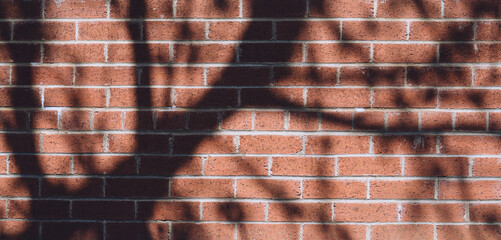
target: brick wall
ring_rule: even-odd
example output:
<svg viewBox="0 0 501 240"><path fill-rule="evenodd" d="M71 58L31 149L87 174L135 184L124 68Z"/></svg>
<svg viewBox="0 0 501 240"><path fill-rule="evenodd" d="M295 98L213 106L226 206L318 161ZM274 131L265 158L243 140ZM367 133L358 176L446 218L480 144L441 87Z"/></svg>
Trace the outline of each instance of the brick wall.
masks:
<svg viewBox="0 0 501 240"><path fill-rule="evenodd" d="M432 239L501 239L501 1L495 0L86 0L0 0L0 239Z"/></svg>

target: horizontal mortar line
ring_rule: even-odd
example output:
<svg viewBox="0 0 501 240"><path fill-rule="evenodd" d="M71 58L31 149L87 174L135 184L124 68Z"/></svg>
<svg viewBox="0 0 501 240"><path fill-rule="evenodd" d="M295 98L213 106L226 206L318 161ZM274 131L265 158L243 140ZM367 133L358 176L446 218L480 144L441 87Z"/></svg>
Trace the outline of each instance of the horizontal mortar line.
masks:
<svg viewBox="0 0 501 240"><path fill-rule="evenodd" d="M335 203L351 203L384 204L398 203L413 204L464 204L468 203L473 204L500 204L501 200L452 200L446 199L444 200L440 199L436 200L428 199L351 199L284 199L260 198L235 198L231 197L223 198L202 198L194 197L174 198L170 197L158 198L108 198L84 197L78 196L78 198L72 197L39 197L35 196L27 197L9 197L1 196L0 200L45 200L74 201L105 201L128 202L132 201L145 202L155 201L156 202L217 202L226 203L230 202L249 203Z"/></svg>
<svg viewBox="0 0 501 240"><path fill-rule="evenodd" d="M39 111L75 110L80 110L106 112L111 112L122 111L127 112L131 111L140 112L154 111L168 113L168 112L185 111L189 113L192 112L230 112L234 111L243 112L247 111L264 112L269 112L282 111L323 113L344 112L354 111L358 113L387 112L424 112L446 112L450 113L465 112L477 112L494 113L501 112L501 108L463 108L459 109L441 108L355 108L351 107L343 108L333 108L302 107L295 108L287 107L265 108L250 108L246 107L222 108L197 108L175 107L140 107L136 108L128 107L104 107L100 108L96 107L79 107L75 106L69 107L49 107L39 107L35 108L29 107L0 107L0 111ZM355 131L364 132L372 132L377 131L381 132L383 130L369 130L365 131L361 130L352 130L351 132ZM283 129L277 131L292 131ZM61 131L69 131L67 130L58 130ZM491 129L489 132L493 132Z"/></svg>
<svg viewBox="0 0 501 240"><path fill-rule="evenodd" d="M97 156L129 156L172 157L248 157L306 157L324 158L345 157L416 157L424 157L447 158L451 157L478 158L499 158L501 155L492 155L470 154L472 155L464 154L443 154L439 153L433 154L302 154L304 155L296 154L243 154L239 153L221 154L172 154L164 153L166 154L158 153L108 153L104 152L96 153L24 153L0 152L0 156L11 156L15 155L24 156ZM369 175L376 177L381 175Z"/></svg>
<svg viewBox="0 0 501 240"><path fill-rule="evenodd" d="M378 17L358 18L349 17L345 18L335 17L302 17L298 18L291 17L287 18L281 17L274 18L270 17L248 18L203 18L187 17L183 18L178 17L174 18L89 18L46 18L42 19L32 18L22 18L0 19L0 22L76 22L74 21L83 22L93 22L97 21L114 22L198 22L202 21L217 22L226 22L230 21L241 22L251 22L274 21L280 22L281 21L360 21L369 22L380 21L397 22L401 21L420 22L460 22L464 21L473 22L492 22L501 21L501 18L421 18L382 18Z"/></svg>
<svg viewBox="0 0 501 240"><path fill-rule="evenodd" d="M501 62L487 62L479 63L475 62L471 63L368 63L370 62L362 63L318 63L296 62L269 62L227 63L175 63L171 62L159 63L150 63L102 62L87 63L81 62L59 62L55 63L45 62L13 63L0 62L0 66L22 66L41 67L45 66L50 67L501 67Z"/></svg>
<svg viewBox="0 0 501 240"><path fill-rule="evenodd" d="M411 176L342 176L280 176L274 175L270 176L266 175L261 176L243 175L234 175L230 176L218 175L172 175L168 176L156 175L106 175L90 174L86 175L82 174L69 174L65 175L59 174L46 174L42 175L30 174L0 174L0 178L39 178L43 179L47 178L66 179L90 179L95 178L118 179L169 179L190 179L203 180L207 179L216 180L222 179L239 180L289 180L293 181L308 180L327 180L350 181L354 181L364 183L368 181L402 181L406 180L411 181L416 181L420 180L424 181L428 180L432 181L436 180L445 181L466 181L471 182L501 180L501 177L471 177L467 176L463 177L457 177L453 176L447 177L443 177L439 176L435 177Z"/></svg>
<svg viewBox="0 0 501 240"><path fill-rule="evenodd" d="M284 44L305 43L326 44L337 43L344 44L348 43L355 44L368 44L372 43L377 44L442 44L500 44L501 41L485 41L481 40L461 41L431 41L409 40L401 39L403 40L248 40L242 39L240 40L28 40L18 40L0 41L0 44L58 44L62 45L87 44L159 44L220 44L224 45L233 44Z"/></svg>
<svg viewBox="0 0 501 240"><path fill-rule="evenodd" d="M437 136L500 136L501 132L478 132L468 131L448 132L424 131L420 132L408 131L387 131L317 131L313 132L303 131L292 131L288 130L280 131L269 131L247 130L238 131L226 130L209 130L205 131L195 130L187 132L186 130L173 131L149 130L84 130L80 131L74 130L36 130L24 131L14 130L10 131L6 130L0 130L0 134L49 134L72 135L79 134L92 135L113 134L133 134L156 135L188 136L242 136L316 136L412 136L421 137L428 136L432 137Z"/></svg>

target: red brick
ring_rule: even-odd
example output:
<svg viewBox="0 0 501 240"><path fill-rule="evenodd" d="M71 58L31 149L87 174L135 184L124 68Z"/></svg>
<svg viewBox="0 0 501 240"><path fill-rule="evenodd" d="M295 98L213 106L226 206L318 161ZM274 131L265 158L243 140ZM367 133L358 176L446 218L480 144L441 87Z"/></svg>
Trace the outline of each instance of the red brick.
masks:
<svg viewBox="0 0 501 240"><path fill-rule="evenodd" d="M261 111L259 112L255 112L254 129L257 130L283 130L285 129L284 122L284 112L266 111Z"/></svg>
<svg viewBox="0 0 501 240"><path fill-rule="evenodd" d="M419 41L469 41L473 40L474 33L473 24L472 22L410 22L410 28L409 39Z"/></svg>
<svg viewBox="0 0 501 240"><path fill-rule="evenodd" d="M157 112L157 129L161 130L172 129L184 129L186 124L185 122L186 120L186 112L182 111L169 111L167 112Z"/></svg>
<svg viewBox="0 0 501 240"><path fill-rule="evenodd" d="M414 135L406 136L394 136L389 135L385 136L373 136L374 148L374 153L379 154L431 154L436 152L437 138L434 136L418 136Z"/></svg>
<svg viewBox="0 0 501 240"><path fill-rule="evenodd" d="M98 153L103 152L103 134L43 134L43 152L48 153Z"/></svg>
<svg viewBox="0 0 501 240"><path fill-rule="evenodd" d="M477 68L475 71L475 85L480 86L501 86L501 68L494 68L496 67L487 68L483 67L485 68Z"/></svg>
<svg viewBox="0 0 501 240"><path fill-rule="evenodd" d="M477 34L477 40L497 41L501 41L501 22L493 22L489 21L487 22L480 22L478 23Z"/></svg>
<svg viewBox="0 0 501 240"><path fill-rule="evenodd" d="M113 0L110 5L110 17L113 18L171 18L173 17L173 5L172 0L154 0L140 1L118 0Z"/></svg>
<svg viewBox="0 0 501 240"><path fill-rule="evenodd" d="M433 199L434 195L434 181L423 180L407 181L391 181L375 180L370 182L370 195L371 199Z"/></svg>
<svg viewBox="0 0 501 240"><path fill-rule="evenodd" d="M486 113L478 112L457 112L456 115L455 129L458 130L479 131L485 131L486 129L486 122L487 120Z"/></svg>
<svg viewBox="0 0 501 240"><path fill-rule="evenodd" d="M237 193L236 197L241 198L262 198L285 199L296 199L300 197L301 192L300 185L300 181L288 180L260 179L239 179L237 182Z"/></svg>
<svg viewBox="0 0 501 240"><path fill-rule="evenodd" d="M303 183L303 198L332 198L336 199L340 198L342 199L346 198L353 199L362 199L366 198L366 182L358 181L329 180L305 180Z"/></svg>
<svg viewBox="0 0 501 240"><path fill-rule="evenodd" d="M48 88L44 90L44 106L51 107L51 106L58 107L104 107L106 104L106 93L105 89L97 88Z"/></svg>
<svg viewBox="0 0 501 240"><path fill-rule="evenodd" d="M343 40L406 40L406 28L407 24L406 22L380 21L343 21Z"/></svg>
<svg viewBox="0 0 501 240"><path fill-rule="evenodd" d="M134 202L130 201L104 201L101 200L97 201L72 201L72 219L93 220L134 220Z"/></svg>
<svg viewBox="0 0 501 240"><path fill-rule="evenodd" d="M235 152L234 141L234 136L212 135L192 135L188 136L174 136L174 153L189 154L197 154L226 153L226 154Z"/></svg>
<svg viewBox="0 0 501 240"><path fill-rule="evenodd" d="M439 102L439 107L442 108L501 108L501 91L488 89L456 89L454 90L444 90L440 91Z"/></svg>
<svg viewBox="0 0 501 240"><path fill-rule="evenodd" d="M106 2L101 0L80 1L76 0L69 0L64 2L54 1L50 1L46 2L45 7L45 17L48 18L106 18L107 14L107 9Z"/></svg>
<svg viewBox="0 0 501 240"><path fill-rule="evenodd" d="M337 74L338 68L334 67L273 67L274 75L274 85L281 86L333 86L337 84Z"/></svg>
<svg viewBox="0 0 501 240"><path fill-rule="evenodd" d="M376 225L371 227L371 239L376 240L398 240L402 239L413 240L430 240L434 239L433 236L433 225L418 224L420 225L410 224L405 225Z"/></svg>
<svg viewBox="0 0 501 240"><path fill-rule="evenodd" d="M144 39L149 40L205 40L205 22L175 22L153 21L145 21ZM159 31L160 28L163 31Z"/></svg>
<svg viewBox="0 0 501 240"><path fill-rule="evenodd" d="M228 198L234 196L234 192L233 188L234 180L228 179L172 179L171 196L174 197L204 198Z"/></svg>
<svg viewBox="0 0 501 240"><path fill-rule="evenodd" d="M439 182L439 199L476 199L480 200L491 199L501 199L501 182L492 180L463 181L451 180L444 180Z"/></svg>
<svg viewBox="0 0 501 240"><path fill-rule="evenodd" d="M242 22L238 21L224 21L220 22L210 22L209 29L209 39L214 40L271 40L272 36L272 26L271 22L249 21ZM231 29L231 31L228 30Z"/></svg>
<svg viewBox="0 0 501 240"><path fill-rule="evenodd" d="M49 21L47 22L19 22L14 24L13 35L13 40L75 40L75 23L71 22L63 22Z"/></svg>
<svg viewBox="0 0 501 240"><path fill-rule="evenodd" d="M31 1L2 1L2 7L4 12L1 18L4 19L12 18L21 19L34 19L42 17L42 11L39 9L42 9L42 0L35 0Z"/></svg>
<svg viewBox="0 0 501 240"><path fill-rule="evenodd" d="M280 240L288 240L299 239L300 235L300 224L238 224L238 240L247 239L257 239Z"/></svg>
<svg viewBox="0 0 501 240"><path fill-rule="evenodd" d="M244 0L243 3L243 17L263 18L285 18L292 17L290 18L300 17L304 17L306 10L306 5L304 0L291 0L287 1L287 4L283 4L283 1L279 0Z"/></svg>
<svg viewBox="0 0 501 240"><path fill-rule="evenodd" d="M40 89L34 88L0 88L0 106L5 107L13 107L11 106L20 107L41 107L41 94Z"/></svg>
<svg viewBox="0 0 501 240"><path fill-rule="evenodd" d="M362 225L341 225L327 224L305 224L303 227L303 239L319 239L317 240L325 239L342 239L348 236L354 239L364 239L366 235L366 227Z"/></svg>
<svg viewBox="0 0 501 240"><path fill-rule="evenodd" d="M353 18L365 18L373 16L374 8L374 0L354 0L343 0L332 2L333 1L313 0L310 3L310 17L330 17Z"/></svg>
<svg viewBox="0 0 501 240"><path fill-rule="evenodd" d="M188 129L197 130L215 130L219 129L219 127L218 112L189 112L189 118Z"/></svg>
<svg viewBox="0 0 501 240"><path fill-rule="evenodd" d="M80 22L78 26L79 33L78 40L140 40L140 26L135 22L128 22L122 21L118 22L100 21L90 21L88 22Z"/></svg>
<svg viewBox="0 0 501 240"><path fill-rule="evenodd" d="M15 197L29 197L38 196L39 190L38 178L27 178L7 177L4 178L0 178L0 195L4 197L12 196Z"/></svg>
<svg viewBox="0 0 501 240"><path fill-rule="evenodd" d="M35 153L40 151L39 143L39 139L40 139L39 135L25 134L6 133L4 134L0 134L0 152L28 153Z"/></svg>
<svg viewBox="0 0 501 240"><path fill-rule="evenodd" d="M419 114L415 112L388 112L387 115L387 130L390 131L418 131L419 125Z"/></svg>
<svg viewBox="0 0 501 240"><path fill-rule="evenodd" d="M369 136L308 136L306 139L306 154L363 154L369 152Z"/></svg>
<svg viewBox="0 0 501 240"><path fill-rule="evenodd" d="M302 44L296 43L248 43L240 45L240 62L256 62L260 63L265 62L301 62L303 58Z"/></svg>
<svg viewBox="0 0 501 240"><path fill-rule="evenodd" d="M271 168L273 175L284 175L307 176L334 176L334 164L335 162L333 158L326 158L304 157L273 157L273 164Z"/></svg>
<svg viewBox="0 0 501 240"><path fill-rule="evenodd" d="M209 157L206 161L205 165L204 174L207 175L218 175L222 176L231 175L241 176L258 175L268 175L268 158L264 157Z"/></svg>
<svg viewBox="0 0 501 240"><path fill-rule="evenodd" d="M374 44L374 62L379 63L432 63L436 62L437 45L431 44Z"/></svg>
<svg viewBox="0 0 501 240"><path fill-rule="evenodd" d="M172 90L169 88L112 88L110 92L111 93L109 105L112 107L168 107L172 105L171 100L171 94Z"/></svg>
<svg viewBox="0 0 501 240"><path fill-rule="evenodd" d="M75 174L106 175L132 175L136 174L136 160L134 157L124 156L96 156L74 156L74 170Z"/></svg>
<svg viewBox="0 0 501 240"><path fill-rule="evenodd" d="M358 176L367 175L377 175L392 176L396 176L401 174L401 162L400 158L396 157L340 157L338 160L338 175L340 176L349 175L347 176L354 175Z"/></svg>
<svg viewBox="0 0 501 240"><path fill-rule="evenodd" d="M470 211L470 220L474 222L496 222L500 219L498 219L501 214L501 206L498 204L471 204L469 209Z"/></svg>
<svg viewBox="0 0 501 240"><path fill-rule="evenodd" d="M132 44L108 44L108 62L115 62L138 63L140 62L145 63L164 63L170 61L169 56L170 52L169 48L170 44L160 43L136 43Z"/></svg>
<svg viewBox="0 0 501 240"><path fill-rule="evenodd" d="M336 21L279 21L276 26L277 32L277 40L301 40L305 41L324 40L330 41L331 40L340 40L340 22Z"/></svg>
<svg viewBox="0 0 501 240"><path fill-rule="evenodd" d="M71 156L43 155L39 156L21 155L17 155L15 156L10 156L9 163L9 173L18 174L71 174Z"/></svg>
<svg viewBox="0 0 501 240"><path fill-rule="evenodd" d="M0 129L11 130L15 130L13 129L19 130L26 129L26 119L27 115L25 111L19 111L3 110L5 111L0 111L0 119L1 117L0 125Z"/></svg>
<svg viewBox="0 0 501 240"><path fill-rule="evenodd" d="M172 226L171 239L181 239L185 238L192 239L207 239L211 238L225 240L234 240L235 224L211 223L205 223L201 224L193 223L173 223Z"/></svg>
<svg viewBox="0 0 501 240"><path fill-rule="evenodd" d="M370 107L370 90L365 88L341 89L315 88L311 88L313 89L308 89L307 96L307 107L323 107L328 108L351 107Z"/></svg>
<svg viewBox="0 0 501 240"><path fill-rule="evenodd" d="M201 67L157 67L154 66L150 67L143 67L140 77L140 81L141 85L151 86L154 85L182 85L199 86L204 85L204 69Z"/></svg>
<svg viewBox="0 0 501 240"><path fill-rule="evenodd" d="M175 107L193 107L195 108L212 107L216 108L221 107L234 107L238 105L237 93L236 89L175 89Z"/></svg>
<svg viewBox="0 0 501 240"><path fill-rule="evenodd" d="M263 136L255 135L247 135L243 136L240 136L240 143L239 152L246 154L296 154L302 150L302 143L300 137L292 136L287 136L261 135Z"/></svg>
<svg viewBox="0 0 501 240"><path fill-rule="evenodd" d="M419 203L407 204L403 203L401 213L402 217L401 221L412 222L464 222L465 208L464 204L447 204L441 203L435 204Z"/></svg>
<svg viewBox="0 0 501 240"><path fill-rule="evenodd" d="M11 68L8 66L2 66L4 67L0 67L0 85L9 85L10 83L10 74Z"/></svg>
<svg viewBox="0 0 501 240"><path fill-rule="evenodd" d="M103 223L93 222L44 222L43 224L42 239L93 239L97 240L104 239L103 228L104 230ZM39 229L36 230L39 232Z"/></svg>
<svg viewBox="0 0 501 240"><path fill-rule="evenodd" d="M377 0L378 2L377 17L384 18L440 18L441 14L441 6L439 1L429 0L425 0L417 2L412 0Z"/></svg>
<svg viewBox="0 0 501 240"><path fill-rule="evenodd" d="M331 203L269 203L269 221L277 221L281 222L288 221L292 222L299 221L308 221L325 222L330 221L332 217L331 214L332 210Z"/></svg>
<svg viewBox="0 0 501 240"><path fill-rule="evenodd" d="M141 161L139 167L139 175L166 175L168 176L173 175L201 175L202 169L202 157L168 157L146 156L142 156Z"/></svg>
<svg viewBox="0 0 501 240"><path fill-rule="evenodd" d="M289 115L289 130L310 131L318 131L319 129L319 114L316 112L290 112Z"/></svg>
<svg viewBox="0 0 501 240"><path fill-rule="evenodd" d="M0 174L6 174L7 172L7 156L0 156ZM1 213L0 215L2 215Z"/></svg>
<svg viewBox="0 0 501 240"><path fill-rule="evenodd" d="M44 44L44 52L43 61L48 63L65 62L105 62L104 44L86 44L80 43L78 44Z"/></svg>
<svg viewBox="0 0 501 240"><path fill-rule="evenodd" d="M381 131L385 129L385 113L383 112L360 112L356 111L354 114L353 126L355 130L376 131Z"/></svg>
<svg viewBox="0 0 501 240"><path fill-rule="evenodd" d="M452 114L447 112L422 112L421 114L421 118L422 130L427 131L451 131L452 129Z"/></svg>
<svg viewBox="0 0 501 240"><path fill-rule="evenodd" d="M341 112L321 112L320 119L320 130L352 130L352 116L354 114L350 111L345 111Z"/></svg>
<svg viewBox="0 0 501 240"><path fill-rule="evenodd" d="M0 222L0 229L2 232L2 236L6 239L37 239L41 237L39 235L40 231L40 222L28 221L9 220L5 220Z"/></svg>
<svg viewBox="0 0 501 240"><path fill-rule="evenodd" d="M493 240L501 238L501 228L497 225L438 225L437 228L437 239L442 240L447 240L462 239L466 240L485 239Z"/></svg>
<svg viewBox="0 0 501 240"><path fill-rule="evenodd" d="M208 221L265 221L265 203L257 203L235 202L203 202L203 220Z"/></svg>
<svg viewBox="0 0 501 240"><path fill-rule="evenodd" d="M111 240L117 240L130 238L134 238L139 239L145 236L151 237L153 239L169 239L169 223L128 223L106 222L106 239Z"/></svg>
<svg viewBox="0 0 501 240"><path fill-rule="evenodd" d="M169 135L160 135L138 134L109 134L109 152L116 153L170 153L170 145L169 140L171 136Z"/></svg>
<svg viewBox="0 0 501 240"><path fill-rule="evenodd" d="M235 54L235 44L174 44L174 57L173 61L176 63L225 63L234 62ZM168 59L169 55L163 55Z"/></svg>
<svg viewBox="0 0 501 240"><path fill-rule="evenodd" d="M139 201L138 204L138 219L143 220L159 220L163 221L168 220L200 220L200 204L196 202L178 202L156 201Z"/></svg>
<svg viewBox="0 0 501 240"><path fill-rule="evenodd" d="M105 186L105 197L120 198L161 198L169 196L169 179L151 178L138 178L128 177L126 178L114 178L106 179Z"/></svg>
<svg viewBox="0 0 501 240"><path fill-rule="evenodd" d="M449 67L409 67L408 70L408 77L407 84L417 86L471 86L471 81L472 72L470 68Z"/></svg>
<svg viewBox="0 0 501 240"><path fill-rule="evenodd" d="M405 157L405 165L404 174L407 176L468 176L468 170L469 162L468 158L462 157Z"/></svg>
<svg viewBox="0 0 501 240"><path fill-rule="evenodd" d="M501 161L497 158L475 158L474 160L473 167L472 171L474 176L485 176L500 177L501 175Z"/></svg>
<svg viewBox="0 0 501 240"><path fill-rule="evenodd" d="M340 70L340 85L355 86L403 86L405 78L405 68L399 67L342 67Z"/></svg>
<svg viewBox="0 0 501 240"><path fill-rule="evenodd" d="M221 123L221 127L222 129L231 130L251 130L252 128L252 117L253 113L249 111L228 111L223 113L223 118Z"/></svg>
<svg viewBox="0 0 501 240"><path fill-rule="evenodd" d="M70 212L70 201L50 200L9 200L8 216L9 218L18 219L68 219Z"/></svg>
<svg viewBox="0 0 501 240"><path fill-rule="evenodd" d="M41 185L41 197L75 197L79 198L92 197L103 197L103 179L99 178L43 178Z"/></svg>
<svg viewBox="0 0 501 240"><path fill-rule="evenodd" d="M499 12L501 8L501 2L494 0L464 0L460 1L448 0L444 0L444 17L449 18L500 18Z"/></svg>
<svg viewBox="0 0 501 240"><path fill-rule="evenodd" d="M306 61L312 63L362 63L370 61L370 49L368 44L346 43L341 44L339 43L329 43L323 44L315 43L311 43L307 45L307 57Z"/></svg>
<svg viewBox="0 0 501 240"><path fill-rule="evenodd" d="M27 44L9 43L0 44L0 62L12 62L21 63L36 62L40 62L41 57L40 56L40 44Z"/></svg>
<svg viewBox="0 0 501 240"><path fill-rule="evenodd" d="M239 16L239 3L237 2L231 1L223 3L210 1L198 0L191 0L193 1L185 0L179 0L177 3L176 13L176 17L185 18L235 18Z"/></svg>
<svg viewBox="0 0 501 240"><path fill-rule="evenodd" d="M61 125L63 130L90 130L90 112L88 111L64 111L62 112Z"/></svg>
<svg viewBox="0 0 501 240"><path fill-rule="evenodd" d="M107 86L110 85L136 85L137 83L136 69L132 67L77 67L76 70L75 81L75 85Z"/></svg>
<svg viewBox="0 0 501 240"><path fill-rule="evenodd" d="M497 53L501 51L501 44L479 43L475 45L473 44L444 44L440 45L440 62L445 63L468 63L491 62L497 62L501 61L501 57Z"/></svg>
<svg viewBox="0 0 501 240"><path fill-rule="evenodd" d="M277 107L281 108L286 107L304 107L303 89L295 88L251 88L249 89L242 89L241 94L241 105L248 107Z"/></svg>
<svg viewBox="0 0 501 240"><path fill-rule="evenodd" d="M492 136L457 136L452 135L448 136L441 136L440 143L440 153L445 154L497 154L501 151L501 147L499 143L499 138ZM473 149L472 146L476 146Z"/></svg>
<svg viewBox="0 0 501 240"><path fill-rule="evenodd" d="M154 126L153 112L149 111L128 111L125 116L124 125L124 129L129 130L153 130Z"/></svg>
<svg viewBox="0 0 501 240"><path fill-rule="evenodd" d="M392 222L397 220L397 205L390 203L334 203L334 213L335 211L334 220L337 222Z"/></svg>
<svg viewBox="0 0 501 240"><path fill-rule="evenodd" d="M121 123L122 116L122 112L116 111L95 111L93 114L93 124L92 128L95 130L119 130L122 128Z"/></svg>
<svg viewBox="0 0 501 240"><path fill-rule="evenodd" d="M398 107L403 108L432 108L436 107L437 101L437 95L436 90L432 89L374 89L374 100L373 107L382 108Z"/></svg>
<svg viewBox="0 0 501 240"><path fill-rule="evenodd" d="M212 67L207 69L207 85L212 86L263 86L270 85L270 69L261 67Z"/></svg>
<svg viewBox="0 0 501 240"><path fill-rule="evenodd" d="M15 85L71 85L73 77L73 67L35 67L37 66L23 67L19 66L19 67L12 68L12 84Z"/></svg>

